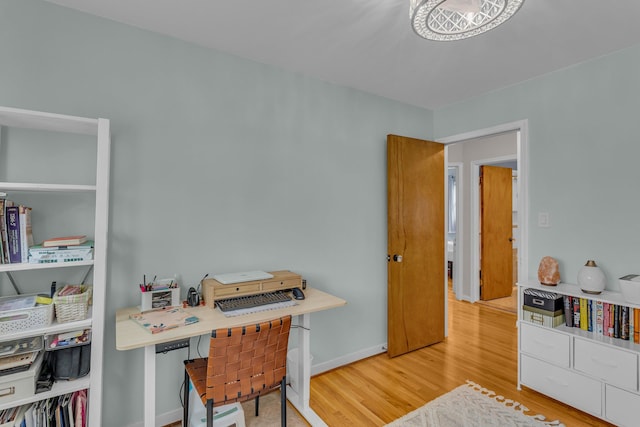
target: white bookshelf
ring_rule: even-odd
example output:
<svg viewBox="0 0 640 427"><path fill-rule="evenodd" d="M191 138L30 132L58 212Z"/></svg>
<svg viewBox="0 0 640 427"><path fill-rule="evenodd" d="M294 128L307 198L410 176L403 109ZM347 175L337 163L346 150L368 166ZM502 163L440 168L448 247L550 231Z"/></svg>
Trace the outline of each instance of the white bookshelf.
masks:
<svg viewBox="0 0 640 427"><path fill-rule="evenodd" d="M0 264L0 273L10 274L33 270L84 268L92 268L89 283L93 285L92 304L87 318L80 321L64 323L54 322L46 327L8 334L0 335L0 342L25 337L50 334L87 328L91 328L91 349L90 372L87 376L71 381L57 381L50 391L23 398L5 402L0 405L0 410L53 397L84 389L88 389L88 426L97 426L102 424L103 354L105 315L107 243L108 227L108 206L110 159L110 123L108 119L79 117L5 107L0 107L0 136L4 127L30 129L54 133L78 134L91 135L90 142L96 145L95 158L85 160L95 166L95 183L62 184L54 182L29 183L23 182L0 182L0 190L9 194L7 198L19 202L19 196L14 194L29 194L35 197L43 193L86 193L95 195L95 208L93 222L94 257L93 261L73 262L61 264ZM39 225L34 222L34 229Z"/></svg>
<svg viewBox="0 0 640 427"><path fill-rule="evenodd" d="M545 286L532 280L518 285L518 388L525 386L614 424L629 427L638 425L636 409L640 404L640 344L634 343L632 332L628 340L606 336L602 334L563 324L554 328L542 326L523 320L524 290L531 288L541 291L629 307L630 316L640 305L627 302L620 292L606 291L596 295L585 293L575 284L561 283L556 286Z"/></svg>

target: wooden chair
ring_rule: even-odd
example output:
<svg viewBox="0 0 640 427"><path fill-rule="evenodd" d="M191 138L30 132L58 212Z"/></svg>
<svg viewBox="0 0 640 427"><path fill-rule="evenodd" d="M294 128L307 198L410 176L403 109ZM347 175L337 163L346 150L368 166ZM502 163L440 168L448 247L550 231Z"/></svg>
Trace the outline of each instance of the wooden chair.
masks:
<svg viewBox="0 0 640 427"><path fill-rule="evenodd" d="M190 380L206 408L207 418L207 427L213 427L213 407L226 404L256 399L255 413L258 417L259 405L259 396L281 388L281 425L286 427L286 365L288 342L291 323L291 315L244 327L218 329L212 331L208 357L184 361L185 375L183 426L188 426L188 416L189 400L188 385Z"/></svg>

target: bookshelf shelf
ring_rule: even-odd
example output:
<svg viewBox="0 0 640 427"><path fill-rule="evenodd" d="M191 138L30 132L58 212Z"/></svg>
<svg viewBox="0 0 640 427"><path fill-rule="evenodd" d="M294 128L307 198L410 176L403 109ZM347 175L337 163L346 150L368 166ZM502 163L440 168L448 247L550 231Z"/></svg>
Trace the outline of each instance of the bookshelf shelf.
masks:
<svg viewBox="0 0 640 427"><path fill-rule="evenodd" d="M57 268L66 268L75 267L90 266L94 264L94 259L89 261L79 261L59 263L46 263L38 264L24 263L4 264L0 264L0 272L28 271L29 270L41 270Z"/></svg>
<svg viewBox="0 0 640 427"><path fill-rule="evenodd" d="M55 184L24 183L18 183L0 182L0 191L29 192L96 192L96 185L77 185Z"/></svg>
<svg viewBox="0 0 640 427"><path fill-rule="evenodd" d="M79 117L5 107L0 107L0 126L40 130L36 143L48 145L65 139L46 132L90 135L84 140L95 145L95 151L89 150L90 158L83 158L96 180L90 179L96 185L72 184L60 184L48 181L49 174L45 174L44 182L0 182L0 191L8 193L8 198L13 198L14 193L28 194L29 198L39 200L45 207L52 198L44 193L74 194L81 193L92 194L95 201L95 207L86 219L92 228L94 244L93 260L89 261L37 264L24 263L0 264L0 273L5 273L13 283L13 275L19 276L28 271L56 269L56 274L66 275L66 271L58 269L88 268L87 283L93 285L92 302L87 317L83 320L61 323L54 320L51 325L0 335L0 343L20 338L67 332L91 328L91 350L90 373L82 378L70 381L56 381L50 391L16 399L5 398L0 405L1 410L50 398L81 390L87 389L87 425L97 426L102 424L102 406L103 352L105 316L107 240L108 234L108 208L110 157L110 123L108 119ZM10 157L5 163L12 162Z"/></svg>
<svg viewBox="0 0 640 427"><path fill-rule="evenodd" d="M83 377L75 380L55 382L51 390L13 401L9 403L0 404L0 410L1 410L46 399L89 388L91 383L90 378L88 377Z"/></svg>
<svg viewBox="0 0 640 427"><path fill-rule="evenodd" d="M563 324L554 328L539 325L524 320L524 291L531 288L555 294L564 298L571 297L628 307L631 318L634 309L640 309L639 305L627 302L620 292L605 291L597 295L584 293L576 284L561 283L556 286L545 286L533 281L518 284L518 388L525 386L614 424L625 426L638 424L633 410L640 405L640 344L634 343L632 331L628 340L621 339Z"/></svg>

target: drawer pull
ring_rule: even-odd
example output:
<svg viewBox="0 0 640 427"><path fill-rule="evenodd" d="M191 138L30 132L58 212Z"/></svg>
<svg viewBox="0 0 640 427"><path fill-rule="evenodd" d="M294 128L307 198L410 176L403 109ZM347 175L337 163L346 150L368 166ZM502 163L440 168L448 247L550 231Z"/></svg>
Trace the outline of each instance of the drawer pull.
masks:
<svg viewBox="0 0 640 427"><path fill-rule="evenodd" d="M559 386L568 387L569 385L568 383L564 382L562 382L553 377L548 376L546 377L547 381L551 382Z"/></svg>
<svg viewBox="0 0 640 427"><path fill-rule="evenodd" d="M618 365L615 363L610 363L606 361L601 360L596 357L592 356L591 358L593 362L598 363L598 364L612 368L618 368Z"/></svg>
<svg viewBox="0 0 640 427"><path fill-rule="evenodd" d="M555 346L553 345L547 344L549 343L545 341L541 341L536 339L534 340L537 345L551 349L555 348Z"/></svg>
<svg viewBox="0 0 640 427"><path fill-rule="evenodd" d="M3 389L0 389L0 397L2 397L10 395L15 394L15 389L14 385Z"/></svg>

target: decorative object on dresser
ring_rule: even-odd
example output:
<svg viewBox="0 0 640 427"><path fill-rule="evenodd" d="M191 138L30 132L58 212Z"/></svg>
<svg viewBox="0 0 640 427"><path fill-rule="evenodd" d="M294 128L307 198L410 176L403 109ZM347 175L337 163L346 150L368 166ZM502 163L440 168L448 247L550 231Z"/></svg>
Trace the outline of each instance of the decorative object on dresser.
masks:
<svg viewBox="0 0 640 427"><path fill-rule="evenodd" d="M577 278L577 282L583 292L590 294L599 294L606 288L606 278L604 272L596 264L594 260L588 260L584 266L580 268Z"/></svg>
<svg viewBox="0 0 640 427"><path fill-rule="evenodd" d="M539 282L543 285L552 286L556 286L560 281L559 265L558 261L554 258L549 256L544 256L539 264L538 273L538 278Z"/></svg>

